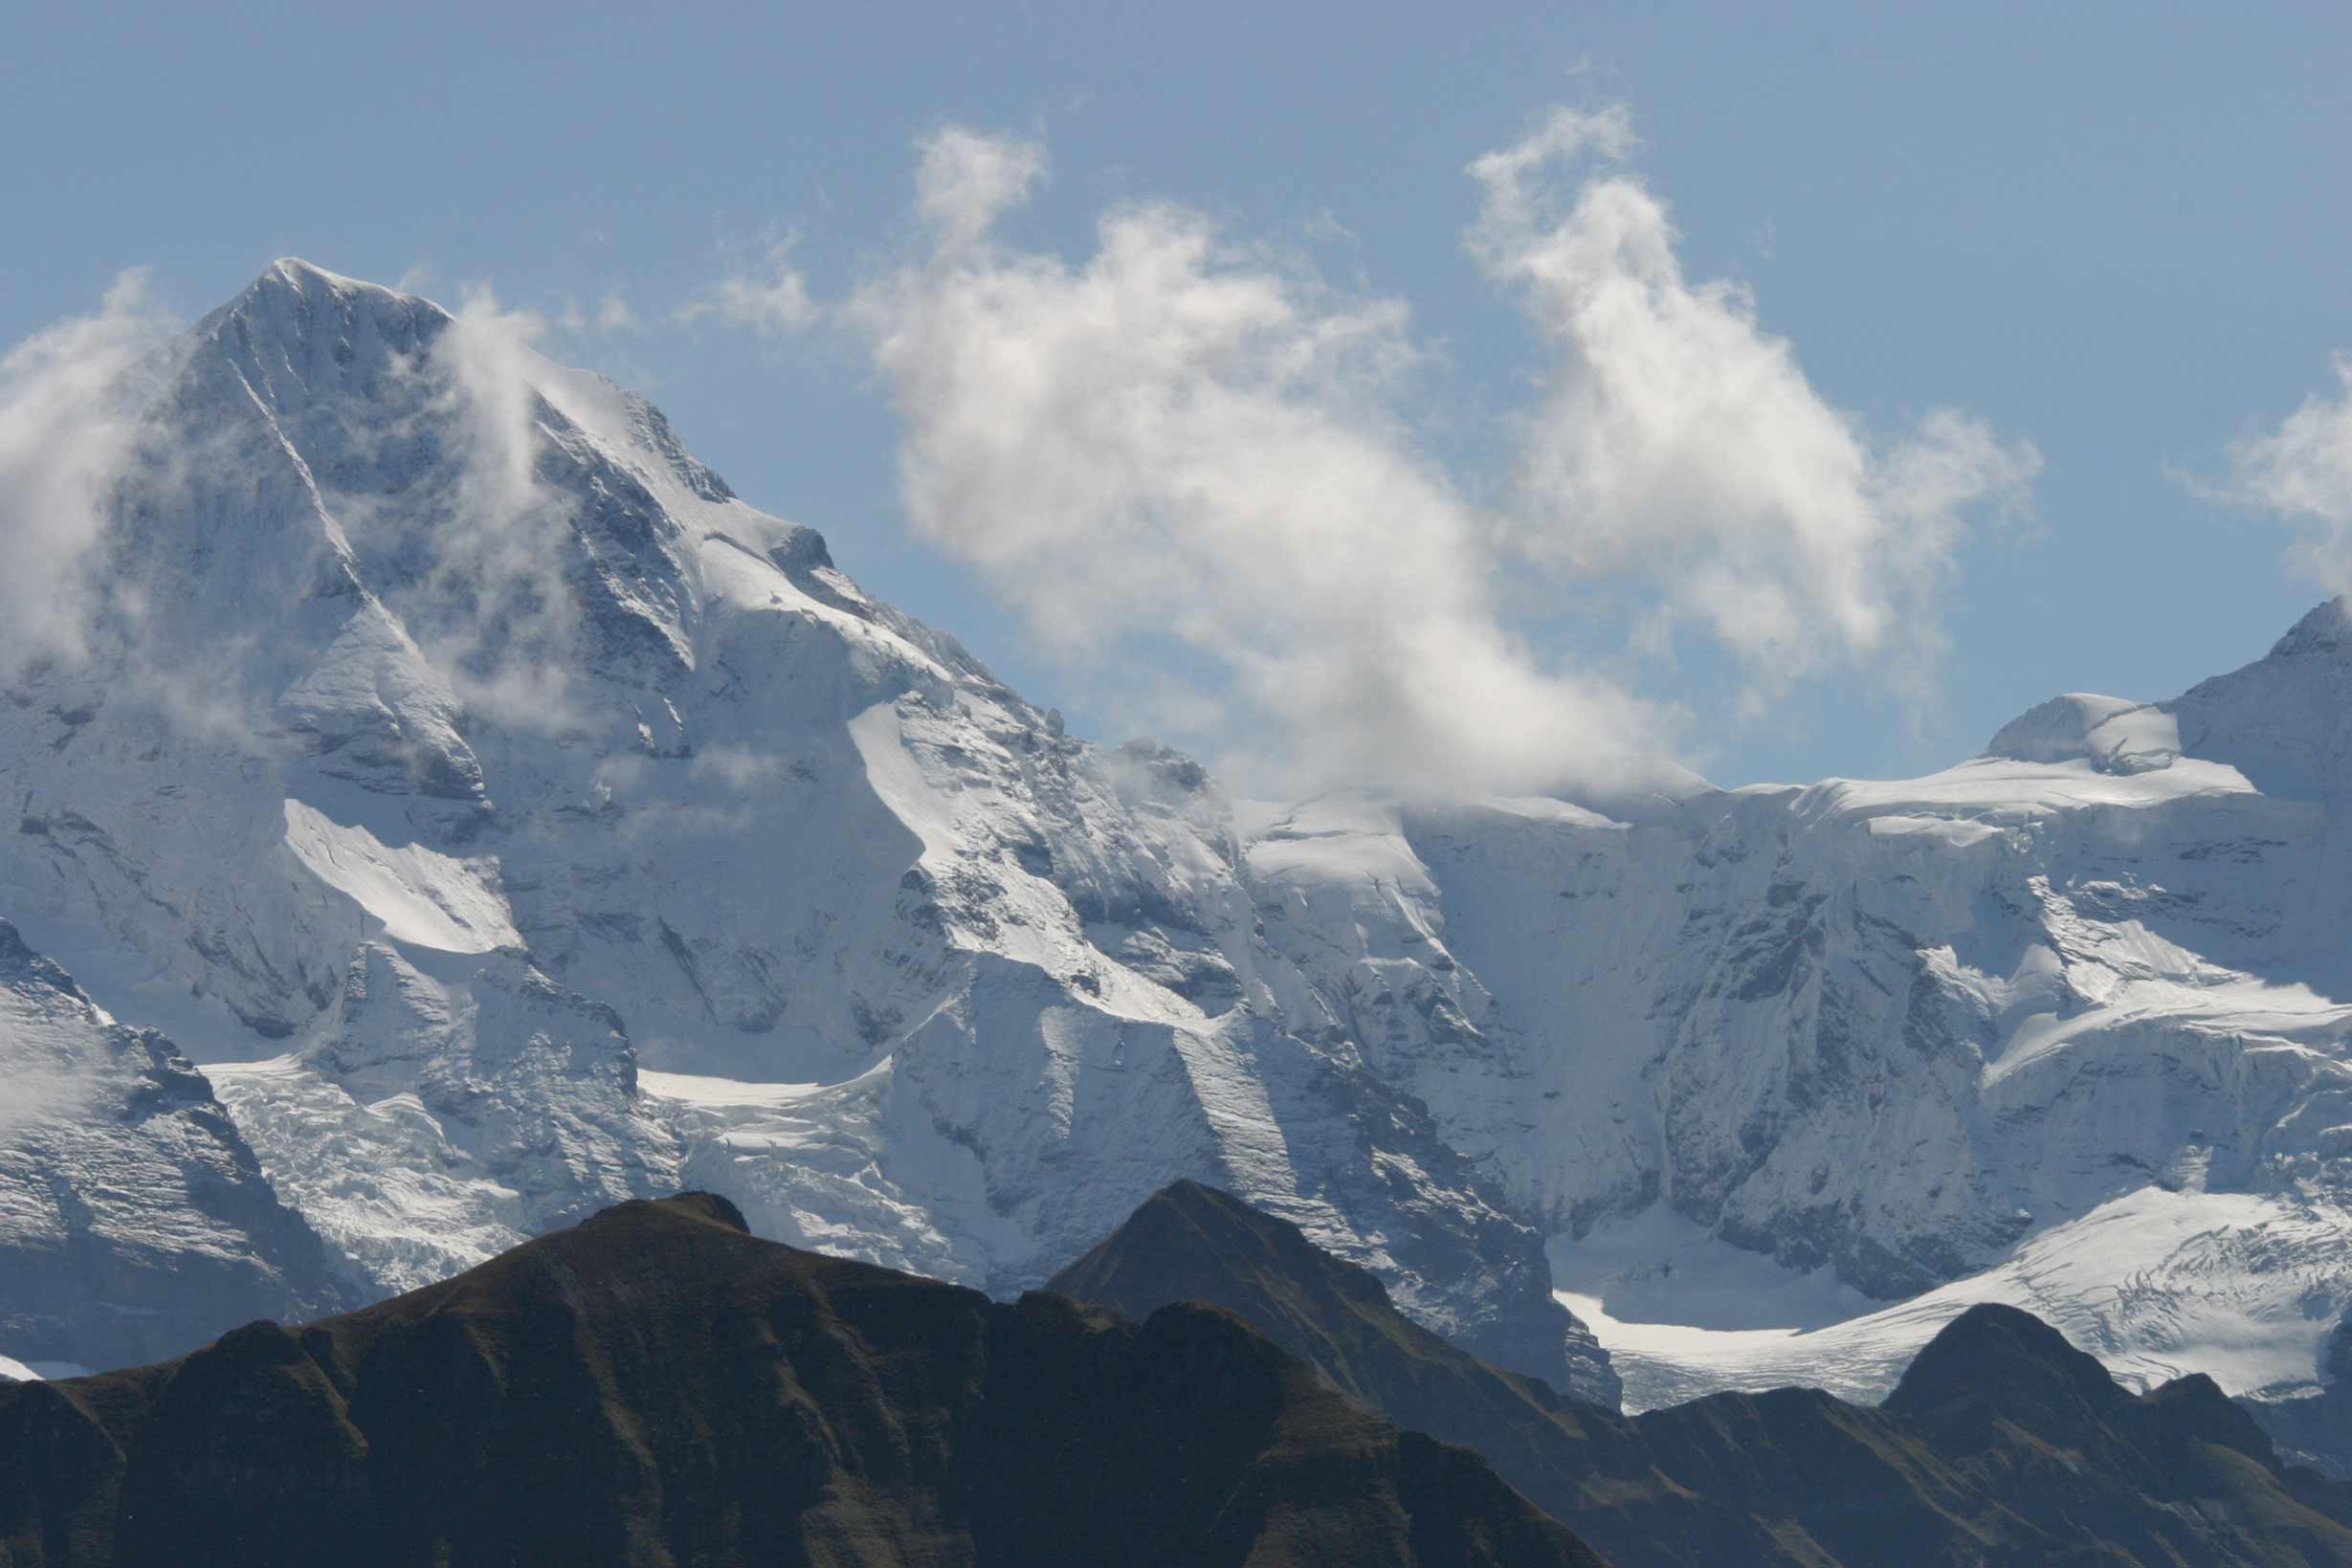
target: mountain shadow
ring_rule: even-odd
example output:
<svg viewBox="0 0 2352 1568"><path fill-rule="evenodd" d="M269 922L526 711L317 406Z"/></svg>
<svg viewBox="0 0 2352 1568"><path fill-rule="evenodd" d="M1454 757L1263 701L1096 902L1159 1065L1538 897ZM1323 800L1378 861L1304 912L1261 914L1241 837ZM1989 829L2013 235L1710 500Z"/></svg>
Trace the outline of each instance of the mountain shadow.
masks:
<svg viewBox="0 0 2352 1568"><path fill-rule="evenodd" d="M2352 1480L2352 1313L2341 1315L2321 1348L2319 1389L2285 1399L2240 1398L2237 1402L2272 1439L2281 1455L2338 1480Z"/></svg>
<svg viewBox="0 0 2352 1568"><path fill-rule="evenodd" d="M177 1360L54 1383L0 1384L0 1566L422 1564L867 1565L1222 1564L1594 1565L1603 1559L1509 1489L1476 1456L1372 1416L1233 1315L1209 1306L1176 1305L1136 1323L1042 1292L1005 1306L968 1290L754 1239L724 1199L694 1195L622 1204L441 1283L366 1310L292 1329L257 1321Z"/></svg>
<svg viewBox="0 0 2352 1568"><path fill-rule="evenodd" d="M1563 1396L1542 1381L1482 1362L1397 1314L1376 1277L1317 1249L1298 1228L1210 1188L1184 1182L1149 1199L1119 1231L1053 1278L1048 1289L1136 1317L1188 1299L1234 1311L1346 1392L1399 1424L1480 1451L1503 1478L1625 1568L1743 1565L2180 1565L2352 1563L2352 1489L2279 1462L2267 1436L2208 1380L2197 1375L2136 1396L2031 1314L1997 1305L1971 1308L1926 1346L1883 1406L1861 1407L1808 1388L1715 1396L1630 1419Z"/></svg>

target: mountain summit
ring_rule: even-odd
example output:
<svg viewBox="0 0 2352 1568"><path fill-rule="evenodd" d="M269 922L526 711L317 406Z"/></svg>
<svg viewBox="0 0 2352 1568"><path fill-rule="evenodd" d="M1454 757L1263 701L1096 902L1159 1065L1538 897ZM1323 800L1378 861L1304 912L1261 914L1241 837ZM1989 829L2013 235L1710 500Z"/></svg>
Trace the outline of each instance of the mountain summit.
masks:
<svg viewBox="0 0 2352 1568"><path fill-rule="evenodd" d="M752 509L686 452L657 409L598 377L554 365L488 322L289 259L189 333L113 493L97 656L30 672L0 704L0 765L30 830L0 838L0 905L122 1017L160 1027L205 1066L276 1192L323 1236L355 1294L414 1289L611 1203L696 1182L727 1191L763 1233L1005 1291L1036 1282L1169 1179L1197 1174L1249 1192L1370 1267L1427 1322L1562 1382L1605 1363L1552 1298L1539 1236L1412 1093L1368 1066L1346 1019L1268 944L1230 805L1189 760L1153 747L1094 748L1008 690L958 644L873 598L835 567L819 535Z"/></svg>

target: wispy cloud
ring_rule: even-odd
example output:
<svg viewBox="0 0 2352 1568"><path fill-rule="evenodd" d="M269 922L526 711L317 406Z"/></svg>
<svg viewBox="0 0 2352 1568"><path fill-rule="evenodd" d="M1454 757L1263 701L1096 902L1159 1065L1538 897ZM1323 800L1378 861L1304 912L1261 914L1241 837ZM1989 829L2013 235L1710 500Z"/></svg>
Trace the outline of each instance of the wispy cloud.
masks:
<svg viewBox="0 0 2352 1568"><path fill-rule="evenodd" d="M575 300L567 300L557 320L566 332L576 336L590 333L608 334L639 330L643 324L624 297L617 291L608 293L591 307Z"/></svg>
<svg viewBox="0 0 2352 1568"><path fill-rule="evenodd" d="M769 337L786 337L813 325L824 314L810 294L805 276L791 264L791 236L770 236L738 258L727 274L705 289L700 297L673 312L670 320L685 324L712 318Z"/></svg>
<svg viewBox="0 0 2352 1568"><path fill-rule="evenodd" d="M943 256L952 255L982 241L1004 212L1026 202L1047 174L1048 161L1043 144L1035 140L981 134L960 126L948 126L922 142L916 175L916 209Z"/></svg>
<svg viewBox="0 0 2352 1568"><path fill-rule="evenodd" d="M1427 787L1512 789L1622 781L1673 738L1676 717L1612 679L1539 653L1499 600L1500 582L1600 585L1647 598L1653 626L1689 619L1751 661L1760 687L1922 641L1935 583L1969 506L2019 502L2039 460L1962 415L1940 411L1900 440L1876 442L1819 397L1738 288L1685 279L1662 206L1616 165L1634 149L1625 112L1564 113L1470 168L1484 201L1468 241L1483 268L1520 298L1556 353L1540 405L1521 419L1521 461L1506 505L1484 507L1425 450L1410 393L1422 358L1403 301L1337 289L1297 256L1232 239L1200 212L1167 202L1124 203L1104 212L1082 263L1008 244L997 223L1045 178L1047 155L1035 142L950 128L921 144L915 185L922 254L860 289L850 305L899 411L901 494L919 531L981 568L1050 649L1098 671L1114 642L1140 665L1135 705L1169 707L1169 673L1147 662L1165 639L1219 672L1237 706L1223 733L1276 733L1251 788L1365 777Z"/></svg>
<svg viewBox="0 0 2352 1568"><path fill-rule="evenodd" d="M2294 554L2298 567L2332 594L2352 593L2352 358L2340 355L2333 362L2337 389L2311 395L2274 431L2236 442L2230 449L2234 498L2277 513L2301 530Z"/></svg>
<svg viewBox="0 0 2352 1568"><path fill-rule="evenodd" d="M582 611L566 568L575 555L576 499L542 476L548 438L537 382L544 366L533 345L547 336L548 320L537 311L506 307L486 283L464 289L453 320L433 341L417 372L427 380L426 416L451 445L448 515L429 509L431 570L411 590L392 595L394 607L433 642L433 657L466 705L519 728L561 728L575 720L570 691L580 664Z"/></svg>
<svg viewBox="0 0 2352 1568"><path fill-rule="evenodd" d="M0 359L0 678L11 678L33 661L81 659L106 586L96 572L112 519L114 493L140 435L143 411L166 372L162 354L174 322L152 301L144 270L122 273L95 314L64 320L24 341Z"/></svg>

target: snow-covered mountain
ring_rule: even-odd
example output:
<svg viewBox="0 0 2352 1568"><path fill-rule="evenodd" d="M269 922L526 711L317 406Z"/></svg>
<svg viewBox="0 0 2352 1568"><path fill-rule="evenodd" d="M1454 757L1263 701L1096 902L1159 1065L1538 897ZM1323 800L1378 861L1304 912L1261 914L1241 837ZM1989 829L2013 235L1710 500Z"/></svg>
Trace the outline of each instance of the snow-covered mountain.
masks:
<svg viewBox="0 0 2352 1568"><path fill-rule="evenodd" d="M1361 1000L1358 1031L1429 1105L1447 1137L1494 1170L1515 1206L1559 1236L1557 1271L1619 1349L1636 1403L1787 1380L1880 1393L1932 1331L1973 1300L2009 1300L2043 1313L2129 1378L2208 1369L2239 1392L2310 1382L2322 1338L2352 1299L2345 1189L2352 1140L2352 870L2345 813L2352 805L2352 636L2340 602L2316 608L2263 660L2162 704L2065 696L2008 725L1981 758L1922 780L1695 792L1661 808L1598 814L1542 801L1414 809L1363 800L1310 802L1252 848L1253 865L1298 886L1304 905L1351 911L1355 946L1322 945L1321 990Z"/></svg>
<svg viewBox="0 0 2352 1568"><path fill-rule="evenodd" d="M1198 765L1149 743L1094 747L833 567L822 539L738 500L645 402L413 298L285 261L190 335L114 510L94 663L40 669L0 702L0 776L22 828L0 843L0 908L117 1018L161 1028L201 1061L277 1193L322 1236L355 1294L412 1287L617 1199L696 1185L726 1193L764 1234L1000 1290L1038 1282L1181 1176L1231 1189L1383 1276L1399 1307L1489 1357L1611 1399L1615 1375L1551 1290L1585 1300L1643 1378L1636 1400L1815 1370L1850 1393L1879 1387L1964 1300L2020 1298L2121 1370L2210 1368L2232 1390L2307 1384L2352 1288L2342 1252L2352 1031L2352 631L2326 605L2259 662L2164 704L2067 696L2008 725L1982 757L1924 780L1442 805L1342 791L1244 822ZM1786 1355L1724 1356L1720 1334L1769 1334Z"/></svg>
<svg viewBox="0 0 2352 1568"><path fill-rule="evenodd" d="M0 904L125 1018L163 1024L203 1060L277 1190L326 1238L357 1292L412 1287L618 1199L700 1182L734 1195L763 1232L1000 1290L1043 1279L1175 1176L1219 1180L1385 1274L1409 1308L1498 1358L1612 1398L1606 1363L1551 1297L1540 1236L1365 1053L1295 966L1268 946L1230 806L1192 762L1146 744L1100 751L1008 691L955 643L872 599L832 564L821 537L754 511L686 453L650 405L425 302L288 260L193 329L120 494L95 612L104 657L34 671L0 708L0 776L24 827L0 845Z"/></svg>

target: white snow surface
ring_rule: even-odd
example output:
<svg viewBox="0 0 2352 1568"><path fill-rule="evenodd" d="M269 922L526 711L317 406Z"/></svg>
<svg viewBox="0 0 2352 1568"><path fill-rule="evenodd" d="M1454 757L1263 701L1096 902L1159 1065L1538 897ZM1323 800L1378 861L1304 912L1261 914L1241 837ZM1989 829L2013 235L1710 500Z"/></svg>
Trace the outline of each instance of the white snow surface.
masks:
<svg viewBox="0 0 2352 1568"><path fill-rule="evenodd" d="M62 1380L89 1375L91 1369L75 1363L58 1361L21 1361L6 1356L0 1356L0 1379L19 1381Z"/></svg>
<svg viewBox="0 0 2352 1568"><path fill-rule="evenodd" d="M75 1363L118 1364L175 1354L234 1323L259 1316L296 1317L338 1304L317 1241L278 1201L202 1075L161 1036L119 1024L92 1002L59 966L26 945L12 924L0 919L0 1343L39 1376Z"/></svg>
<svg viewBox="0 0 2352 1568"><path fill-rule="evenodd" d="M288 844L300 863L317 880L348 895L366 916L381 923L385 935L403 942L452 953L477 953L522 944L502 894L495 883L496 865L487 868L452 858L416 844L388 849L363 827L339 825L309 805L290 798L285 804Z"/></svg>
<svg viewBox="0 0 2352 1568"><path fill-rule="evenodd" d="M208 1068L272 1187L313 1225L361 1292L417 1284L615 1199L695 1183L728 1193L765 1233L1001 1290L1037 1282L1182 1175L1229 1186L1381 1273L1407 1311L1487 1352L1609 1397L1550 1292L1594 1301L1630 1359L1690 1390L1743 1376L1707 1345L1639 1327L1832 1340L1830 1320L1720 1324L1705 1297L1631 1307L1592 1239L1671 1222L1732 1261L1836 1286L1842 1323L2029 1270L2047 1314L2136 1377L2176 1364L2265 1389L2317 1374L2259 1281L2208 1323L2175 1198L2299 1284L2298 1324L2341 1313L2347 1275L2331 1241L2352 1175L2352 642L2340 606L2320 606L2264 659L2163 703L2068 695L2008 725L1984 755L1925 778L1587 799L1426 802L1358 790L1237 808L1193 762L1148 742L1094 747L833 567L819 537L738 500L641 398L471 331L428 302L284 261L196 330L113 540L128 630L106 659L31 674L0 701L0 776L19 826L0 838L0 909L121 1019L162 1028ZM2043 1268L2034 1249L2090 1234L2150 1307L2100 1308L2122 1281Z"/></svg>
<svg viewBox="0 0 2352 1568"><path fill-rule="evenodd" d="M1800 1275L1711 1239L1702 1228L1654 1211L1555 1247L1555 1269L1583 1284L1562 1299L1593 1328L1624 1381L1628 1410L1651 1409L1719 1390L1813 1385L1863 1403L1883 1399L1928 1338L1970 1305L1994 1301L2030 1311L2104 1362L2125 1384L2143 1390L2189 1372L2206 1372L2230 1392L2277 1395L2309 1389L2323 1342L2347 1304L2346 1270L2352 1264L2352 1215L2331 1204L2240 1193L2210 1193L2144 1186L2033 1235L1999 1265L1890 1306L1871 1301L1819 1270Z"/></svg>

